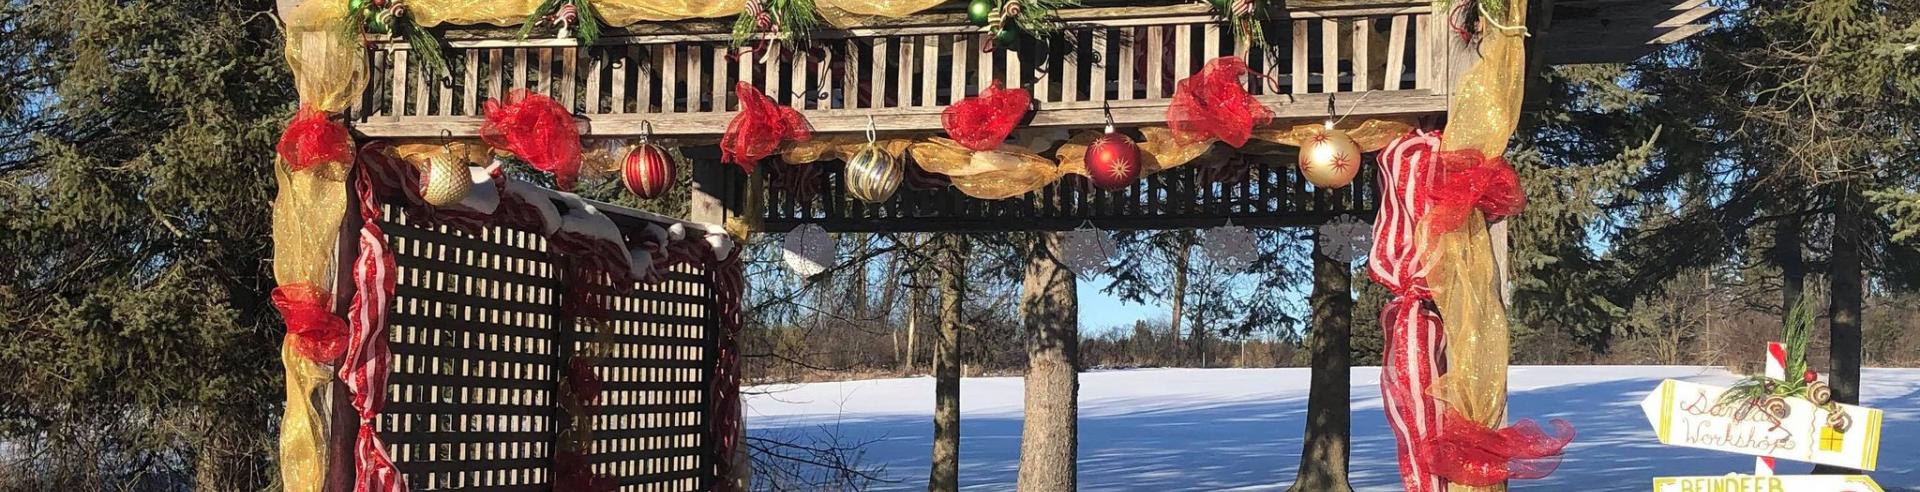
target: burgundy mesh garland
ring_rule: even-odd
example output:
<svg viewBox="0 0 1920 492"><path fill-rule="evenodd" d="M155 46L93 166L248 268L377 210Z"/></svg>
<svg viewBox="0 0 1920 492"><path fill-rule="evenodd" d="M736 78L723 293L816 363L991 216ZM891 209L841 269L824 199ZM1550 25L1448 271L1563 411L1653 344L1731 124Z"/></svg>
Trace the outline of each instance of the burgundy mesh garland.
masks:
<svg viewBox="0 0 1920 492"><path fill-rule="evenodd" d="M943 127L951 138L963 146L975 151L988 151L997 148L1023 120L1031 101L1030 93L1023 88L1003 89L1001 81L995 80L990 86L977 95L965 98L944 110L942 116Z"/></svg>
<svg viewBox="0 0 1920 492"><path fill-rule="evenodd" d="M509 152L535 168L554 175L557 190L571 191L582 163L582 152L579 135L571 114L551 97L524 89L515 89L502 100L489 100L485 102L485 121L479 132L483 140L489 145Z"/></svg>
<svg viewBox="0 0 1920 492"><path fill-rule="evenodd" d="M1245 61L1235 55L1213 59L1198 73L1179 82L1173 100L1167 110L1168 125L1174 133L1177 142L1184 145L1215 138L1237 148L1245 145L1253 128L1266 125L1273 119L1273 113L1246 91L1243 79L1250 73Z"/></svg>
<svg viewBox="0 0 1920 492"><path fill-rule="evenodd" d="M735 92L740 104L740 111L729 124L720 144L724 161L740 166L744 172L751 174L756 163L777 152L783 142L789 140L803 142L811 139L812 130L805 117L793 108L780 105L749 82L739 80L736 84Z"/></svg>

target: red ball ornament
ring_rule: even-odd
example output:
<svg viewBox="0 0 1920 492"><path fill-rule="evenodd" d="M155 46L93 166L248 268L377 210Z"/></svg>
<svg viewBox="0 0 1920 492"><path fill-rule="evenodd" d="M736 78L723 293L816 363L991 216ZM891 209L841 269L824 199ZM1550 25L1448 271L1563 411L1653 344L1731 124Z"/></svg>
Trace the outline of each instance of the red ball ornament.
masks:
<svg viewBox="0 0 1920 492"><path fill-rule="evenodd" d="M630 150L626 156L622 168L622 183L629 192L644 199L654 199L660 197L672 186L675 176L675 164L664 148L654 144L642 143Z"/></svg>
<svg viewBox="0 0 1920 492"><path fill-rule="evenodd" d="M1096 187L1108 191L1118 190L1132 185L1141 176L1141 161L1137 145L1126 135L1115 132L1112 126L1108 126L1105 133L1093 141L1088 147L1085 162L1089 178Z"/></svg>
<svg viewBox="0 0 1920 492"><path fill-rule="evenodd" d="M1816 381L1818 378L1818 374L1814 371L1809 369L1803 372L1803 382L1806 382L1810 383Z"/></svg>

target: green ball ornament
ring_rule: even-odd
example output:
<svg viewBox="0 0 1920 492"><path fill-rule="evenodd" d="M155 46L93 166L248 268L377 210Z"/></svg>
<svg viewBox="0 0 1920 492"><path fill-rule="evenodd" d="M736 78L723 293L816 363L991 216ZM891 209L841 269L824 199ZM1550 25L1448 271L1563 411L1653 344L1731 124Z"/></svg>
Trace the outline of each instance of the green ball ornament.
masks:
<svg viewBox="0 0 1920 492"><path fill-rule="evenodd" d="M366 19L365 31L369 33L378 34L387 34L389 31L387 26L380 20L378 16L371 16Z"/></svg>
<svg viewBox="0 0 1920 492"><path fill-rule="evenodd" d="M361 11L365 9L367 0L349 0L348 5L349 10L355 12Z"/></svg>
<svg viewBox="0 0 1920 492"><path fill-rule="evenodd" d="M1013 50L1018 48L1021 35L1016 26L1012 24L1007 24L1000 31L995 34L994 40L995 46L1001 49Z"/></svg>
<svg viewBox="0 0 1920 492"><path fill-rule="evenodd" d="M974 0L969 4L968 14L970 22L978 26L984 26L988 24L992 15L995 6L992 0Z"/></svg>

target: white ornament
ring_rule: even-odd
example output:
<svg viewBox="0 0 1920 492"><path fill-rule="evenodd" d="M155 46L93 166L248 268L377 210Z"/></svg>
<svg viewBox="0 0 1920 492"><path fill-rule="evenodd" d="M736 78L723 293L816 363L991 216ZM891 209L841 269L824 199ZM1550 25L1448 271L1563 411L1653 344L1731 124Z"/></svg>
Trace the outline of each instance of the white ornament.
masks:
<svg viewBox="0 0 1920 492"><path fill-rule="evenodd" d="M734 245L733 241L729 235L725 233L710 233L704 238L711 248L715 258L720 259L724 259L731 255Z"/></svg>
<svg viewBox="0 0 1920 492"><path fill-rule="evenodd" d="M1349 215L1343 215L1318 227L1318 246L1327 257L1337 261L1350 262L1362 257L1370 247L1373 234L1372 226Z"/></svg>
<svg viewBox="0 0 1920 492"><path fill-rule="evenodd" d="M1090 228L1085 228L1065 232L1061 234L1060 249L1062 262L1079 276L1085 278L1106 272L1109 268L1108 262L1116 249L1116 244L1108 232Z"/></svg>
<svg viewBox="0 0 1920 492"><path fill-rule="evenodd" d="M805 224L795 228L786 234L783 243L783 257L789 268L802 277L811 277L827 271L834 264L836 243L832 237L816 224Z"/></svg>
<svg viewBox="0 0 1920 492"><path fill-rule="evenodd" d="M1251 266L1258 257L1257 246L1257 236L1249 229L1231 224L1206 230L1204 238L1203 252L1213 263L1229 271L1241 271Z"/></svg>

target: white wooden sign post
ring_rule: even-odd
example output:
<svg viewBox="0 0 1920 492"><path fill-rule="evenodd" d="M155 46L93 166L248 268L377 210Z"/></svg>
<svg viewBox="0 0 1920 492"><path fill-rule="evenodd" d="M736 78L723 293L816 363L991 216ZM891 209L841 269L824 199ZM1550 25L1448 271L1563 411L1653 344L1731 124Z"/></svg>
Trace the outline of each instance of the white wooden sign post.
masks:
<svg viewBox="0 0 1920 492"><path fill-rule="evenodd" d="M1827 424L1831 412L1803 398L1785 398L1786 410L1781 418L1763 410L1741 412L1738 405L1717 405L1725 388L1668 379L1641 402L1643 410L1662 444L1756 455L1756 474L1709 477L1664 477L1654 479L1654 492L1756 491L1761 492L1881 492L1881 488L1865 475L1774 476L1774 459L1784 459L1870 471L1876 468L1882 411L1838 403L1834 408L1853 423L1843 432ZM1769 345L1767 376L1784 380L1784 350L1776 343Z"/></svg>

